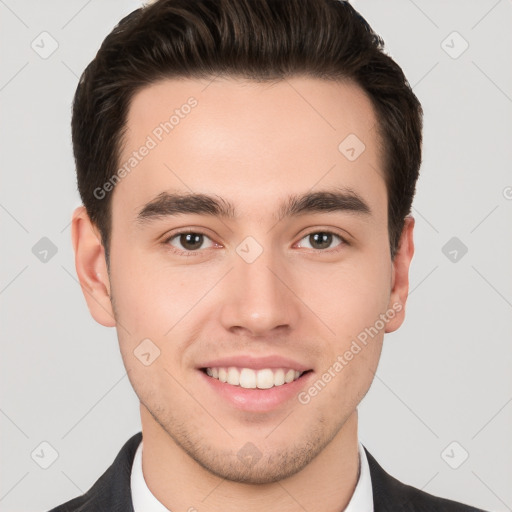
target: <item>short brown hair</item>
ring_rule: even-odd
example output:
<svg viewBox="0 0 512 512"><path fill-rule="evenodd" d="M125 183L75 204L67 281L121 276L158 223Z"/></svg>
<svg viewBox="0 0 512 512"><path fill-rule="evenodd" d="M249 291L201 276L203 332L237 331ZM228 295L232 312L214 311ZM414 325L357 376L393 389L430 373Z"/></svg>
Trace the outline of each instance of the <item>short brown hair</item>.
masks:
<svg viewBox="0 0 512 512"><path fill-rule="evenodd" d="M384 154L383 168L388 195L388 226L391 257L395 255L406 217L410 212L421 162L422 108L399 66L384 51L384 43L364 19L347 1L335 0L158 0L134 11L120 21L105 39L95 57L80 77L73 103L72 136L79 192L91 220L99 228L108 264L111 229L111 194L99 200L95 191L115 175L119 163L130 102L136 92L156 81L167 78L209 78L221 75L243 77L257 81L274 81L295 75L302 75L329 80L348 79L359 85L369 97L375 110Z"/></svg>

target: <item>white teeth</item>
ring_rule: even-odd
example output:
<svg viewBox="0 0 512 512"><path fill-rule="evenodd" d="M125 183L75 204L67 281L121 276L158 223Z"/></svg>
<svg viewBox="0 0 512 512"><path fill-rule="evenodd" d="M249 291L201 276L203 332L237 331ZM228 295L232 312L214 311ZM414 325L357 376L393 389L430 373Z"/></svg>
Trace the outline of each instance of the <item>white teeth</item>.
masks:
<svg viewBox="0 0 512 512"><path fill-rule="evenodd" d="M253 369L243 368L240 374L240 378L239 383L241 387L250 389L251 388L256 388L256 373Z"/></svg>
<svg viewBox="0 0 512 512"><path fill-rule="evenodd" d="M288 383L292 382L294 380L295 376L295 371L291 369L287 371L285 375L285 382Z"/></svg>
<svg viewBox="0 0 512 512"><path fill-rule="evenodd" d="M240 374L236 368L232 367L229 367L227 371L227 383L238 386L240 383Z"/></svg>
<svg viewBox="0 0 512 512"><path fill-rule="evenodd" d="M272 370L268 369L263 369L258 371L256 375L257 383L257 387L260 389L268 389L274 386L274 378Z"/></svg>
<svg viewBox="0 0 512 512"><path fill-rule="evenodd" d="M286 383L289 383L299 378L303 373L297 370L283 368L275 369L266 369L254 370L249 368L225 367L207 368L206 372L210 377L215 378L224 383L249 389L269 389L275 386L280 386Z"/></svg>
<svg viewBox="0 0 512 512"><path fill-rule="evenodd" d="M279 369L274 372L274 384L275 386L279 386L285 383L285 373L283 369Z"/></svg>

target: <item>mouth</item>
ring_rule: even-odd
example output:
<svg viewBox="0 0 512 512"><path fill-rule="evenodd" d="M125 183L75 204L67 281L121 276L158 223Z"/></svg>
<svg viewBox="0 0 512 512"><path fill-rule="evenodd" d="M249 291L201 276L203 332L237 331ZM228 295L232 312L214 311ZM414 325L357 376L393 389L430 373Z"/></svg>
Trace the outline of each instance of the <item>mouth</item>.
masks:
<svg viewBox="0 0 512 512"><path fill-rule="evenodd" d="M279 368L265 368L257 369L229 366L231 367L211 367L199 368L203 373L211 378L238 388L251 389L260 389L262 390L285 386L302 378L307 374L311 373L312 369L303 371L285 367Z"/></svg>

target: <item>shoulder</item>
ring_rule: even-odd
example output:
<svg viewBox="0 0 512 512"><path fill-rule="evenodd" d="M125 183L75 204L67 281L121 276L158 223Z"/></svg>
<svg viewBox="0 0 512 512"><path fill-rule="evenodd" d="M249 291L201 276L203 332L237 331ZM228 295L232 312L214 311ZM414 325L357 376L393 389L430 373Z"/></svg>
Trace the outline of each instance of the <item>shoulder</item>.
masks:
<svg viewBox="0 0 512 512"><path fill-rule="evenodd" d="M465 504L434 496L421 490L401 482L387 473L377 462L373 456L365 449L371 474L374 504L374 512L437 512L442 510L444 512L486 512L482 510Z"/></svg>
<svg viewBox="0 0 512 512"><path fill-rule="evenodd" d="M132 465L136 450L142 439L142 433L138 432L129 439L122 447L114 461L111 465L85 494L72 499L50 510L49 512L96 512L105 510L111 512L133 512L133 507L131 497L130 478Z"/></svg>

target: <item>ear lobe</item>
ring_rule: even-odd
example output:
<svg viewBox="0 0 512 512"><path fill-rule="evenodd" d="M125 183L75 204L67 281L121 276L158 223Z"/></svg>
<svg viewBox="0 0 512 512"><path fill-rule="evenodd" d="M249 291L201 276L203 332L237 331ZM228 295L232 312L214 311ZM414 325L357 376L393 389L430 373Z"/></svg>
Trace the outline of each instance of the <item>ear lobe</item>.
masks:
<svg viewBox="0 0 512 512"><path fill-rule="evenodd" d="M107 327L114 327L116 324L110 297L110 283L108 275L104 250L98 230L92 223L84 206L74 209L71 228L72 238L72 243L75 255L75 266L78 278L91 315L99 323Z"/></svg>
<svg viewBox="0 0 512 512"><path fill-rule="evenodd" d="M393 309L398 313L386 324L385 333L396 331L402 324L405 318L405 305L407 300L409 288L409 270L414 251L413 231L415 223L415 219L411 216L406 216L404 226L400 239L399 247L392 263L392 268L391 291L388 308Z"/></svg>

